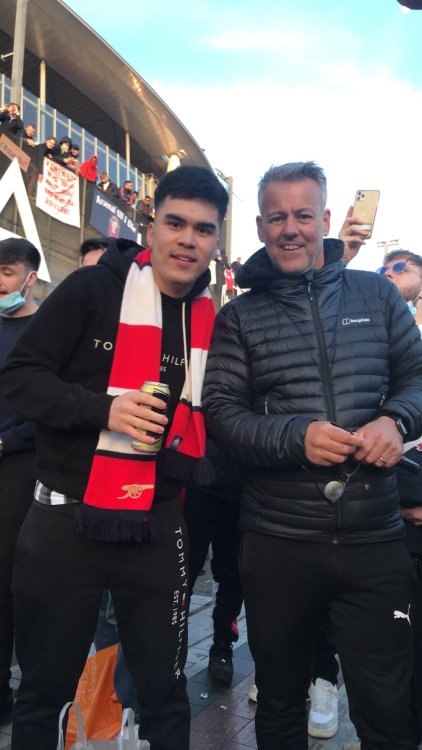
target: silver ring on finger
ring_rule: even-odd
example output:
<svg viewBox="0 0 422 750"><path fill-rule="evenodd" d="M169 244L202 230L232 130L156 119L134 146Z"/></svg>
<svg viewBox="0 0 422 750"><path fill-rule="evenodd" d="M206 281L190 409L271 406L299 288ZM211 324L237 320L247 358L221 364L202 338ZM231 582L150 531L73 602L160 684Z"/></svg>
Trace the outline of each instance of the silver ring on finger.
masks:
<svg viewBox="0 0 422 750"><path fill-rule="evenodd" d="M379 461L386 465L388 463L384 458L380 456L378 459L378 461Z"/></svg>

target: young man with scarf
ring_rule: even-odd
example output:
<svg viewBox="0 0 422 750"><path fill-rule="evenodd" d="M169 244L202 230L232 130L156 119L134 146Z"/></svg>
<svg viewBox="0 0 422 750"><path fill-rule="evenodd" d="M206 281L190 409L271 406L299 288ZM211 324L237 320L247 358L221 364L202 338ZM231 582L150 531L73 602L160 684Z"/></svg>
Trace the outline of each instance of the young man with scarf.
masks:
<svg viewBox="0 0 422 750"><path fill-rule="evenodd" d="M83 268L70 276L51 294L13 352L0 378L2 392L20 413L37 423L37 483L35 499L18 540L14 579L16 606L16 652L23 675L15 709L12 750L26 750L30 747L55 750L57 741L57 718L62 705L73 698L95 629L102 590L110 589L125 657L136 684L142 719L139 736L150 741L152 750L187 750L189 743L189 707L183 670L187 648L187 541L179 495L185 482L204 474L205 434L199 397L215 310L208 290L210 261L216 254L219 234L227 206L227 193L214 175L204 168L182 167L164 176L155 194L156 219L149 229L150 248L142 250L126 240L113 241L97 265ZM167 417L151 410L165 406L163 401L139 390L145 381L161 381L170 385L170 399ZM138 453L130 446L133 439L152 444L150 432L163 433L163 448L157 456Z"/></svg>

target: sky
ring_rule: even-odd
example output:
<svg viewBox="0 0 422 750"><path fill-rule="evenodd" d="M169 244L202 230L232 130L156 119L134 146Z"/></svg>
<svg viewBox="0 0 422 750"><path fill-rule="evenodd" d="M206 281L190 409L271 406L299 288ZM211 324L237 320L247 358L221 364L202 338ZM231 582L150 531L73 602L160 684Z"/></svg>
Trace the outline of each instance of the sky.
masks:
<svg viewBox="0 0 422 750"><path fill-rule="evenodd" d="M180 119L206 153L212 165L234 179L232 257L246 258L260 246L255 226L257 183L270 164L314 160L324 168L328 182L328 205L332 212L331 236L336 236L357 190L378 189L381 194L373 235L352 265L373 270L380 266L384 249L377 244L397 239L400 246L422 254L422 154L421 141L422 101L422 11L405 12L396 0L254 0L197 0L183 4L168 0L156 2L125 4L123 13L113 0L66 0L67 4L111 46L146 80Z"/></svg>

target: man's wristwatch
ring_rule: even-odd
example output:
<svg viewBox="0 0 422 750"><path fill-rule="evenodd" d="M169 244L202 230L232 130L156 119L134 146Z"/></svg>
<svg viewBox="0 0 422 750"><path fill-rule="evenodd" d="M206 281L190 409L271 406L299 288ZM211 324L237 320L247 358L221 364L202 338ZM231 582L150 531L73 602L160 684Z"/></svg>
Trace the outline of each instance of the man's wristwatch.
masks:
<svg viewBox="0 0 422 750"><path fill-rule="evenodd" d="M395 418L394 420L397 428L404 441L406 441L408 436L408 431L402 419L400 418Z"/></svg>
<svg viewBox="0 0 422 750"><path fill-rule="evenodd" d="M408 441L409 432L406 426L402 417L400 417L393 413L384 412L380 415L390 418L394 423L404 442Z"/></svg>

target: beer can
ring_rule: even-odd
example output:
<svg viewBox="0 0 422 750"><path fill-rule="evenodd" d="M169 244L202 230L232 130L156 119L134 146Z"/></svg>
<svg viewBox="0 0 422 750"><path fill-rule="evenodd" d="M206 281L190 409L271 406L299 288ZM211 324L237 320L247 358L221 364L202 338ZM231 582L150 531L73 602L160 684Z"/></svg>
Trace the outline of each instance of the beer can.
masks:
<svg viewBox="0 0 422 750"><path fill-rule="evenodd" d="M166 403L166 407L163 409L152 407L152 411L166 415L170 396L170 389L168 385L163 383L151 381L146 381L139 390L142 392L148 393L151 395L162 400ZM163 437L163 433L156 433L151 431L147 431L146 435L156 438L153 444L146 443L140 440L132 439L131 444L132 448L139 453L151 455L156 454L161 450Z"/></svg>

